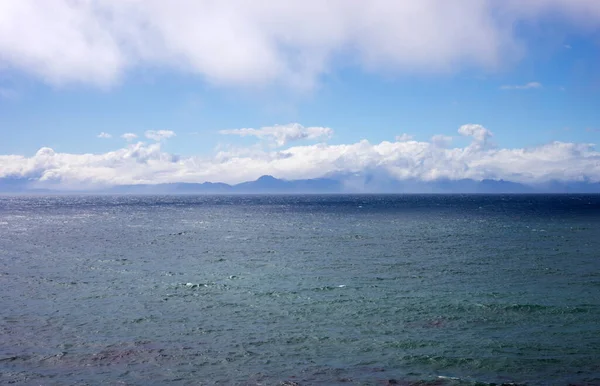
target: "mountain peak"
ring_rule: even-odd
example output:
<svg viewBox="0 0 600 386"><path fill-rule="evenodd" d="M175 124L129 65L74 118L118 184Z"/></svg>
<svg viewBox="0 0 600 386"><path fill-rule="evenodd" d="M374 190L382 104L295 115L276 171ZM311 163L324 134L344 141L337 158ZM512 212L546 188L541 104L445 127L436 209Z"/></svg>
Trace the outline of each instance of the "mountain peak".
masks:
<svg viewBox="0 0 600 386"><path fill-rule="evenodd" d="M280 181L280 180L270 175L264 175L260 177L255 181L265 182L274 181Z"/></svg>

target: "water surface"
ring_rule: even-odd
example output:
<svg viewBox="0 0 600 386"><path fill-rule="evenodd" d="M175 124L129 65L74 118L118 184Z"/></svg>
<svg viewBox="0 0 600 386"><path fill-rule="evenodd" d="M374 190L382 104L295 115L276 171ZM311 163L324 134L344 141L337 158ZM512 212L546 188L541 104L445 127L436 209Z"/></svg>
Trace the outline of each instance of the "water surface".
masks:
<svg viewBox="0 0 600 386"><path fill-rule="evenodd" d="M44 384L137 384L276 385L294 382L300 385L384 385L395 379L399 384L469 385L510 382L532 384L600 384L600 196L574 195L441 195L347 196L60 196L0 197L0 383Z"/></svg>

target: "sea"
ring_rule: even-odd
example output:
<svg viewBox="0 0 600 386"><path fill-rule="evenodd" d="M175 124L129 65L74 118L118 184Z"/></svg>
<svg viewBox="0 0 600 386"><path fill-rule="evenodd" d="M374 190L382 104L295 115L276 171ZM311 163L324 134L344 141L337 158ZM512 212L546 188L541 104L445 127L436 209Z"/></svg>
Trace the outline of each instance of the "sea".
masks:
<svg viewBox="0 0 600 386"><path fill-rule="evenodd" d="M600 195L563 195L366 195L112 196L74 195L0 196L0 383L22 385L466 385L600 385Z"/></svg>

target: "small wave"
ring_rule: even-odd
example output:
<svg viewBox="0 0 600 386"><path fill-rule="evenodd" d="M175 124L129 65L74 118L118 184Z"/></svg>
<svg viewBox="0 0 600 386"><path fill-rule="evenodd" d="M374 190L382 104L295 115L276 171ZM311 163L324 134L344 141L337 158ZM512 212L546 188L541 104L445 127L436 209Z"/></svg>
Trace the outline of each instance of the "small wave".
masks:
<svg viewBox="0 0 600 386"><path fill-rule="evenodd" d="M560 314L567 314L576 313L589 312L588 308L576 306L558 306L534 304L497 304L495 305L488 305L483 307L496 311L499 311L521 313L537 313Z"/></svg>
<svg viewBox="0 0 600 386"><path fill-rule="evenodd" d="M475 310L480 313L482 312L501 313L524 314L564 314L583 313L590 312L589 307L579 305L567 306L547 305L524 303L513 303L509 304L497 303L475 303L470 305L462 304L445 306L446 308L456 310L462 312L473 312Z"/></svg>
<svg viewBox="0 0 600 386"><path fill-rule="evenodd" d="M553 309L554 307L535 304L511 304L509 305L503 305L492 307L500 310L509 311L526 312L526 313L542 311Z"/></svg>
<svg viewBox="0 0 600 386"><path fill-rule="evenodd" d="M202 283L196 283L188 282L186 283L181 285L188 288L195 289L195 288L208 287L209 285L210 284Z"/></svg>
<svg viewBox="0 0 600 386"><path fill-rule="evenodd" d="M347 285L339 285L335 286L325 286L314 288L313 291L329 291L338 289L347 287L345 286Z"/></svg>

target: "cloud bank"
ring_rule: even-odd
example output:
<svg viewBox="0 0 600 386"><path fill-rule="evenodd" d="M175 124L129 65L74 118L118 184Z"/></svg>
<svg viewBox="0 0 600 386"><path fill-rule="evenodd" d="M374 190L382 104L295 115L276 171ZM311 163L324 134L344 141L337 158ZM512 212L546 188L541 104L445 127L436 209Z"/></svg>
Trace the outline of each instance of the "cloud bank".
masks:
<svg viewBox="0 0 600 386"><path fill-rule="evenodd" d="M600 181L600 154L592 144L555 142L532 148L496 148L490 141L492 132L479 124L468 124L458 128L458 134L472 139L465 147L440 146L435 140L420 142L401 135L396 142L385 141L374 144L364 140L355 143L334 145L319 143L275 149L269 148L260 149L254 148L220 151L210 157L191 156L182 157L161 151L162 142L130 144L123 148L100 154L78 154L58 153L47 147L40 149L34 156L0 155L0 178L15 177L27 178L60 186L87 186L133 184L150 184L174 182L216 182L237 183L254 179L266 174L285 179L300 179L324 177L337 174L382 173L397 181L408 180L432 181L442 179L501 179L524 183L538 183L550 181Z"/></svg>
<svg viewBox="0 0 600 386"><path fill-rule="evenodd" d="M332 0L328 1L294 0L275 2L268 0L231 0L225 1L191 0L168 2L161 0L111 0L99 1L77 0L20 0L0 2L0 71L15 69L54 85L81 83L107 87L118 83L127 71L140 67L161 67L197 75L212 83L230 85L284 84L296 87L310 87L339 61L371 71L449 72L462 67L492 69L519 58L527 48L527 41L517 33L515 26L525 23L534 24L548 16L582 33L593 33L600 25L600 3L596 0L431 0L407 1L381 0Z"/></svg>

